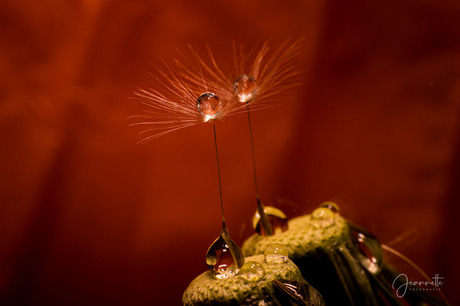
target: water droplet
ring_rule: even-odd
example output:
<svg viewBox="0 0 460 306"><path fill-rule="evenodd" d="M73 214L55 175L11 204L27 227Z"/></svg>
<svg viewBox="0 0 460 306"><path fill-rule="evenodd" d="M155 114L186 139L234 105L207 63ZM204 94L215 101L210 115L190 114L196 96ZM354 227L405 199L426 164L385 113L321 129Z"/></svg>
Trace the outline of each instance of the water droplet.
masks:
<svg viewBox="0 0 460 306"><path fill-rule="evenodd" d="M339 213L340 212L340 208L339 207L335 202L329 201L325 201L319 206L321 207L330 209L331 211L335 213Z"/></svg>
<svg viewBox="0 0 460 306"><path fill-rule="evenodd" d="M383 256L383 252L381 244L377 238L372 234L363 229L358 227L355 225L350 225L351 230L351 234L355 241L357 258L359 259L363 267L373 274L375 274L379 272L382 266Z"/></svg>
<svg viewBox="0 0 460 306"><path fill-rule="evenodd" d="M284 213L280 210L274 207L270 206L264 206L264 211L271 226L273 234L284 232L288 230L288 219ZM262 227L260 215L257 211L253 219L253 226L256 232L261 235L267 236L263 226Z"/></svg>
<svg viewBox="0 0 460 306"><path fill-rule="evenodd" d="M225 270L219 271L215 273L215 277L218 279L224 279L235 276L236 274L236 272L233 266L231 266L231 267Z"/></svg>
<svg viewBox="0 0 460 306"><path fill-rule="evenodd" d="M256 89L256 81L251 76L247 75L241 75L234 81L233 88L240 102L246 102L250 101L254 98Z"/></svg>
<svg viewBox="0 0 460 306"><path fill-rule="evenodd" d="M249 281L258 281L264 276L265 272L263 267L260 263L253 261L249 261L244 264L241 268L239 272L240 275L244 278Z"/></svg>
<svg viewBox="0 0 460 306"><path fill-rule="evenodd" d="M238 272L236 271L244 262L244 258L241 250L237 244L231 240L227 229L223 226L220 236L212 243L207 252L206 257L206 263L208 266L208 268L214 271L217 278L227 278L234 275Z"/></svg>
<svg viewBox="0 0 460 306"><path fill-rule="evenodd" d="M198 110L204 117L204 121L207 122L207 121L215 119L216 117L222 109L223 105L218 96L213 93L207 92L202 94L201 94L199 98L197 99L197 103L196 105Z"/></svg>
<svg viewBox="0 0 460 306"><path fill-rule="evenodd" d="M314 226L318 228L323 228L328 227L334 224L335 222L335 215L333 211L329 209L324 207L321 207L314 210L311 216L311 220L310 223Z"/></svg>
<svg viewBox="0 0 460 306"><path fill-rule="evenodd" d="M266 249L264 253L264 256L267 263L272 264L281 264L286 262L288 258L289 253L287 247L281 244L270 244Z"/></svg>
<svg viewBox="0 0 460 306"><path fill-rule="evenodd" d="M220 273L224 272L230 268L232 266L233 266L234 262L229 249L226 245L225 247L221 249L216 251L217 261L213 268L216 272Z"/></svg>

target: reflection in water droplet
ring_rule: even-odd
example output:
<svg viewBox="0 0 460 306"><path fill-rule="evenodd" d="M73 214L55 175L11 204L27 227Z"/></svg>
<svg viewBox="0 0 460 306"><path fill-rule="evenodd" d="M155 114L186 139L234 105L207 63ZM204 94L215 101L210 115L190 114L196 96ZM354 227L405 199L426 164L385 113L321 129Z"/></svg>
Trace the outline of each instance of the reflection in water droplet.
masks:
<svg viewBox="0 0 460 306"><path fill-rule="evenodd" d="M216 278L227 278L236 274L236 272L233 266L234 265L234 261L232 256L230 250L227 245L225 245L220 249L215 250L216 254L216 260L215 264L212 265L212 269L214 270L216 274L215 273Z"/></svg>
<svg viewBox="0 0 460 306"><path fill-rule="evenodd" d="M287 247L281 244L270 244L266 249L264 253L265 259L267 263L272 264L281 264L286 262L288 258L289 253Z"/></svg>
<svg viewBox="0 0 460 306"><path fill-rule="evenodd" d="M367 235L355 227L351 227L352 231L351 232L352 236L356 242L357 246L357 256L361 263L363 267L373 274L375 274L379 272L382 266L383 252L380 241L370 233Z"/></svg>
<svg viewBox="0 0 460 306"><path fill-rule="evenodd" d="M331 211L335 213L339 213L340 212L340 208L339 207L335 202L329 201L325 201L319 206L321 207L330 209Z"/></svg>
<svg viewBox="0 0 460 306"><path fill-rule="evenodd" d="M218 96L217 96L213 93L207 92L200 95L201 96L197 99L197 103L196 105L198 110L204 117L203 121L207 122L207 121L215 119L218 114L222 110L223 106Z"/></svg>
<svg viewBox="0 0 460 306"><path fill-rule="evenodd" d="M237 96L239 101L242 102L247 102L251 101L254 97L256 89L256 82L251 76L247 75L240 75L234 82L233 87L234 91Z"/></svg>
<svg viewBox="0 0 460 306"><path fill-rule="evenodd" d="M217 262L214 266L214 270L219 271L225 270L231 266L233 265L233 259L231 255L230 251L228 247L224 248L216 251Z"/></svg>
<svg viewBox="0 0 460 306"><path fill-rule="evenodd" d="M239 274L244 278L249 281L258 281L264 276L265 272L263 267L260 263L253 261L249 261L244 264L240 269Z"/></svg>
<svg viewBox="0 0 460 306"><path fill-rule="evenodd" d="M280 210L274 207L270 206L264 206L264 211L269 222L271 226L273 234L281 233L288 230L288 220L285 214ZM253 225L256 232L261 235L267 236L263 226L262 227L260 215L257 211L253 219Z"/></svg>
<svg viewBox="0 0 460 306"><path fill-rule="evenodd" d="M335 223L335 214L330 209L323 207L321 207L314 210L311 216L311 224L316 227L319 228L329 227Z"/></svg>

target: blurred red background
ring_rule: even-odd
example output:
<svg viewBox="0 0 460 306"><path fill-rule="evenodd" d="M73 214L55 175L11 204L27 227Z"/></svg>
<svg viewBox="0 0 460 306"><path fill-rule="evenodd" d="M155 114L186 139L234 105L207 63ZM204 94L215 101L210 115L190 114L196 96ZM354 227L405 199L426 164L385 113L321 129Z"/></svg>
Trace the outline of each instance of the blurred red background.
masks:
<svg viewBox="0 0 460 306"><path fill-rule="evenodd" d="M128 126L127 116L139 113L139 104L130 99L135 86L156 86L143 80L147 71L154 72L159 56L170 62L188 43L201 47L208 43L222 62L233 41L250 48L266 40L274 49L288 37L304 39L298 65L303 71L303 84L290 96L279 96L280 106L252 113L253 118L260 193L265 205L281 199L279 206L291 217L310 212L324 200L337 200L345 217L373 231L384 243L388 243L417 262L430 277L439 274L445 281L443 288L453 304L460 303L455 286L459 277L458 254L459 153L460 59L460 1L409 0L380 3L319 1L232 1L228 3L180 1L83 1L1 2L0 7L0 134L3 144L0 153L1 172L0 215L0 303L42 305L178 305L188 283L205 269L204 252L220 231L220 211L211 125L205 124L166 135L144 146L137 145L137 130ZM236 116L217 123L226 214L231 235L239 244L252 233L250 222L255 206L247 117Z"/></svg>

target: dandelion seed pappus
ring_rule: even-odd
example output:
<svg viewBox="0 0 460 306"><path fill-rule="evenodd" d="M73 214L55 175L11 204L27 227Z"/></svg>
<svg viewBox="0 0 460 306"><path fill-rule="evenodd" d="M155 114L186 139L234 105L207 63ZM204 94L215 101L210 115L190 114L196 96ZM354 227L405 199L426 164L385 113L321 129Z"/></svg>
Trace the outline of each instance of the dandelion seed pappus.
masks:
<svg viewBox="0 0 460 306"><path fill-rule="evenodd" d="M161 68L157 67L153 72L148 73L148 77L151 81L151 87L145 88L138 88L134 91L135 99L145 106L142 114L131 116L131 126L140 126L142 139L138 143L144 143L174 131L193 126L205 122L212 122L223 119L227 116L244 113L251 105L251 111L268 107L275 99L279 99L279 95L300 84L295 80L301 74L294 63L294 59L300 52L300 40L295 41L287 40L278 48L271 51L267 42L248 52L243 47L233 43L231 47L232 57L232 65L226 65L218 60L209 46L205 46L206 52L200 52L195 48L189 45L185 52L178 52L178 57L170 61L162 60ZM219 109L207 108L211 106L202 104L204 98L212 96L218 98L219 102L215 106Z"/></svg>

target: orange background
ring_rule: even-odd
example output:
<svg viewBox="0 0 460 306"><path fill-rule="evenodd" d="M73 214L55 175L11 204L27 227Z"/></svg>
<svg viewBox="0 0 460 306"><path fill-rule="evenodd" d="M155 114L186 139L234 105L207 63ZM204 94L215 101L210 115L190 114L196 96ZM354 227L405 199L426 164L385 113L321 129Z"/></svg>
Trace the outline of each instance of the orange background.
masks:
<svg viewBox="0 0 460 306"><path fill-rule="evenodd" d="M208 43L222 62L233 40L249 49L256 43L267 41L274 49L287 38L305 37L298 60L303 84L290 96L279 95L279 106L253 113L260 195L266 205L281 198L279 206L290 217L310 212L324 200L338 201L343 216L373 231L384 243L388 243L417 262L430 277L438 274L446 279L443 287L452 304L460 303L455 286L460 275L458 264L459 143L460 69L460 1L408 0L373 4L356 1L339 2L329 1L231 1L225 2L207 1L85 1L42 1L38 2L4 1L0 5L0 135L3 143L0 152L0 302L36 305L179 305L183 291L194 277L207 269L204 260L205 251L220 230L220 211L211 125L204 124L175 132L140 147L136 129L128 127L128 116L139 113L139 105L130 99L135 86L155 86L154 81L143 80L147 71L153 72L159 56L169 61L178 56L175 49L185 50L188 43L201 47ZM246 116L236 116L217 123L226 216L232 237L240 244L252 232L250 222L255 206L249 139Z"/></svg>

